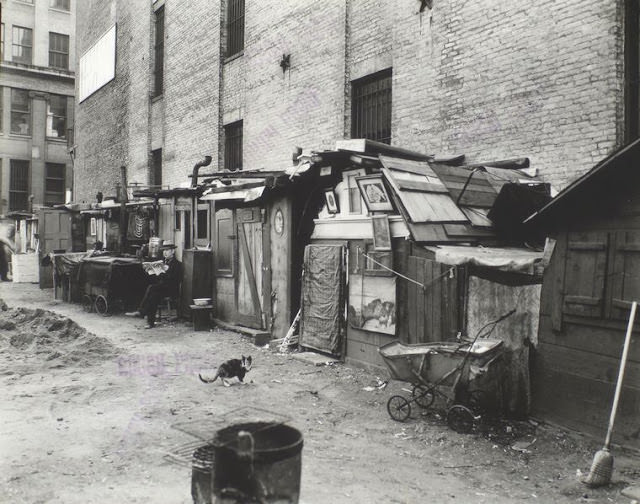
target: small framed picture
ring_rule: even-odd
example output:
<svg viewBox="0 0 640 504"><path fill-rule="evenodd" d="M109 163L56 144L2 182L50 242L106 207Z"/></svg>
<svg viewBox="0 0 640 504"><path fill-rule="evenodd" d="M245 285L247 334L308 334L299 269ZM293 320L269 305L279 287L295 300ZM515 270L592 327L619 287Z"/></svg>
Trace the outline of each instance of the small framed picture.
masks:
<svg viewBox="0 0 640 504"><path fill-rule="evenodd" d="M377 251L388 251L392 250L391 243L391 238L389 221L387 215L372 215L373 239L374 249Z"/></svg>
<svg viewBox="0 0 640 504"><path fill-rule="evenodd" d="M370 212L381 211L391 211L393 208L391 201L383 182L382 175L371 175L357 178L356 179L359 189L367 207Z"/></svg>
<svg viewBox="0 0 640 504"><path fill-rule="evenodd" d="M95 217L92 217L90 220L90 235L93 236L97 235L97 222Z"/></svg>
<svg viewBox="0 0 640 504"><path fill-rule="evenodd" d="M339 207L337 198L334 189L326 189L325 192L325 198L327 210L330 214L335 214L339 213Z"/></svg>

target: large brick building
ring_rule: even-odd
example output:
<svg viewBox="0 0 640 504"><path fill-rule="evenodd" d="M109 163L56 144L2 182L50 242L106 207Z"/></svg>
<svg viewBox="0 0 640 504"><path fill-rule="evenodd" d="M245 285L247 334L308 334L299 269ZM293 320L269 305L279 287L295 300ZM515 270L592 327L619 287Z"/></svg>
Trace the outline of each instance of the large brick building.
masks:
<svg viewBox="0 0 640 504"><path fill-rule="evenodd" d="M75 59L75 0L2 0L1 32L0 95L0 215L15 211L28 211L43 205L63 204L71 193L73 183L72 161L68 153L68 141L73 122Z"/></svg>
<svg viewBox="0 0 640 504"><path fill-rule="evenodd" d="M636 133L635 42L635 30L623 28L637 23L637 14L621 0L606 2L470 2L466 0L429 0L398 3L394 0L331 0L322 3L299 1L189 0L87 0L78 5L78 55L88 50L110 26L118 26L115 47L115 78L77 104L77 198L91 200L97 188L108 190L118 181L120 165L127 165L130 181L174 186L184 181L194 163L207 153L219 162L235 167L274 169L290 165L293 146L316 149L331 148L337 139L363 135L427 153L442 154L465 153L470 161L527 156L545 179L561 188Z"/></svg>

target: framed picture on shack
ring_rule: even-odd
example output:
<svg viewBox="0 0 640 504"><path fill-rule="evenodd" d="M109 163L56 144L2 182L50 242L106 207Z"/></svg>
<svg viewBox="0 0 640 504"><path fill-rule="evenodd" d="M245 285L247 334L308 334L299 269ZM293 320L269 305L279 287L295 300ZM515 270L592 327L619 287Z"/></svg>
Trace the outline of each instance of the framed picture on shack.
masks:
<svg viewBox="0 0 640 504"><path fill-rule="evenodd" d="M385 213L381 215L375 215L371 217L372 222L374 250L386 251L391 250L391 242L390 227L388 217Z"/></svg>
<svg viewBox="0 0 640 504"><path fill-rule="evenodd" d="M367 207L370 212L381 211L391 211L393 208L391 201L383 182L382 175L370 175L356 178L356 182Z"/></svg>
<svg viewBox="0 0 640 504"><path fill-rule="evenodd" d="M335 193L333 189L326 189L325 192L325 200L328 213L335 214L339 213L339 207L337 198Z"/></svg>

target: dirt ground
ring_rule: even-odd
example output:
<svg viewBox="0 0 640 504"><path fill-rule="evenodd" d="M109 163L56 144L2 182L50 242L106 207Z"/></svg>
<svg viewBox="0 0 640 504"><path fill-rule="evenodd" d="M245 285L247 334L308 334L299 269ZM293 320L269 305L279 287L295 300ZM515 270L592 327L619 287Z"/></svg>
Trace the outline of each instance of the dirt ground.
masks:
<svg viewBox="0 0 640 504"><path fill-rule="evenodd" d="M1 450L0 501L15 504L192 503L190 454L221 427L252 419L279 420L300 429L304 437L301 490L301 503L490 503L525 502L558 503L590 502L595 503L630 502L619 493L623 488L640 480L640 455L614 447L615 467L612 485L592 491L579 482L578 475L587 473L600 442L535 422L500 422L480 426L473 434L463 435L450 430L436 411L424 416L416 413L404 424L389 419L385 402L394 393L402 393L407 384L391 382L385 389L378 391L376 375L340 364L318 367L266 348L259 348L230 331L195 332L184 322L168 322L152 330L143 330L143 320L83 312L80 306L52 300L52 290L39 290L36 285L1 283L0 296L8 306L0 314ZM219 362L249 354L255 360L246 385L204 384L197 379L197 372L213 373Z"/></svg>

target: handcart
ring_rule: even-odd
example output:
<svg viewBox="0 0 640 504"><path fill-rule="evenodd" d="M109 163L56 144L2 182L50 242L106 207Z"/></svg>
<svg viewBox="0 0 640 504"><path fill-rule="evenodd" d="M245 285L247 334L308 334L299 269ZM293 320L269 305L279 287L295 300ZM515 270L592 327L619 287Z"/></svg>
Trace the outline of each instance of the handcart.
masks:
<svg viewBox="0 0 640 504"><path fill-rule="evenodd" d="M134 309L142 298L149 281L148 276L144 273L140 260L132 258L103 256L86 258L82 260L78 273L78 281L83 286L84 294L82 301L84 310L88 312L96 312L104 316L128 309Z"/></svg>
<svg viewBox="0 0 640 504"><path fill-rule="evenodd" d="M453 341L416 344L406 344L396 341L380 347L379 352L389 369L392 378L413 384L410 399L398 394L393 396L387 401L387 411L393 420L403 422L411 416L411 404L417 404L420 408L427 409L432 405L437 395L443 397L448 405L446 419L449 426L458 432L470 432L486 406L488 394L485 390L473 386L471 367L486 371L497 361L502 352L502 341L488 338L498 323L516 312L513 310L482 327L471 341Z"/></svg>

